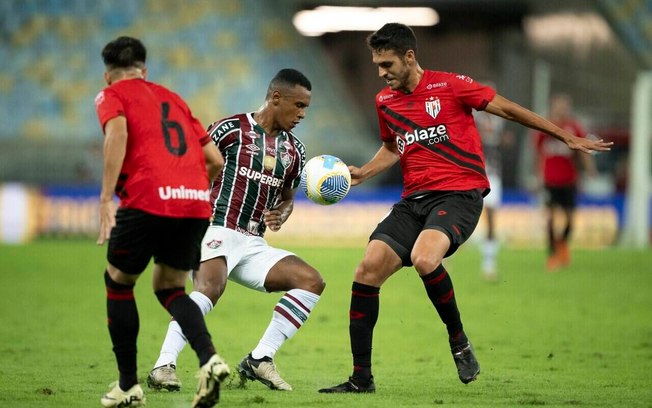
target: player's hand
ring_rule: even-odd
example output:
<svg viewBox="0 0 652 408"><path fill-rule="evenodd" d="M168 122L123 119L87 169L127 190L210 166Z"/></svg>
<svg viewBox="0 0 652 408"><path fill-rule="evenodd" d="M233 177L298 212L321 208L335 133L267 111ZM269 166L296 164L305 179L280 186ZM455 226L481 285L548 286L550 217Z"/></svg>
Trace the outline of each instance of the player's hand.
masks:
<svg viewBox="0 0 652 408"><path fill-rule="evenodd" d="M592 140L594 139L584 138L573 136L567 143L568 147L574 150L578 150L588 154L593 154L599 152L606 151L610 151L613 144L613 142L606 142L602 139Z"/></svg>
<svg viewBox="0 0 652 408"><path fill-rule="evenodd" d="M361 168L359 168L355 166L349 165L348 167L351 177L351 186L359 185L360 184L364 181L362 172Z"/></svg>
<svg viewBox="0 0 652 408"><path fill-rule="evenodd" d="M116 206L115 204L111 199L111 201L100 202L99 213L100 222L99 235L97 241L96 240L97 245L103 245L110 237L111 232L112 228L116 225L115 217L116 211Z"/></svg>
<svg viewBox="0 0 652 408"><path fill-rule="evenodd" d="M272 209L270 210L265 210L263 213L263 218L266 226L271 230L275 232L280 230L281 226L283 222L282 215L282 211L277 209Z"/></svg>

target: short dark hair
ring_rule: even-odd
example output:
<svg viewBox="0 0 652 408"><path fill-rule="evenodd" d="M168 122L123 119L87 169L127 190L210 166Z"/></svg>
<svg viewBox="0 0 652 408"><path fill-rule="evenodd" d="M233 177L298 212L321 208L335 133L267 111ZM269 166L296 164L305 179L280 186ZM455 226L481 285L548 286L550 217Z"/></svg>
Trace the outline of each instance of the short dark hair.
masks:
<svg viewBox="0 0 652 408"><path fill-rule="evenodd" d="M125 68L136 67L141 68L145 65L147 52L145 47L141 41L135 38L126 36L122 36L106 44L102 51L102 56L105 66L110 69L117 68Z"/></svg>
<svg viewBox="0 0 652 408"><path fill-rule="evenodd" d="M406 25L398 23L388 23L367 37L367 44L370 49L377 52L382 51L393 50L397 54L403 56L409 49L413 50L416 55L417 49L417 42L416 37L412 29Z"/></svg>
<svg viewBox="0 0 652 408"><path fill-rule="evenodd" d="M268 96L273 88L278 88L276 87L283 86L294 87L295 85L299 85L305 88L309 91L311 91L312 87L311 83L305 75L298 70L289 68L285 68L280 70L273 78L270 82L268 89Z"/></svg>

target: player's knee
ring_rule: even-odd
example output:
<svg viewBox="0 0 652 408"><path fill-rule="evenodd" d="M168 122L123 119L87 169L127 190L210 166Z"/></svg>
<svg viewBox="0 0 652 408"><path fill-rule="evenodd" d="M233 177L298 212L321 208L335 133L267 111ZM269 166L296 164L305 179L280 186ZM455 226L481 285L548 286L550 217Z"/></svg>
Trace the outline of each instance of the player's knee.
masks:
<svg viewBox="0 0 652 408"><path fill-rule="evenodd" d="M305 274L301 281L297 286L297 289L302 289L308 291L317 295L321 295L325 288L326 284L322 276L315 269L311 274Z"/></svg>
<svg viewBox="0 0 652 408"><path fill-rule="evenodd" d="M360 283L373 286L378 286L383 282L379 277L377 271L380 270L371 263L364 259L356 268L354 275L354 281Z"/></svg>
<svg viewBox="0 0 652 408"><path fill-rule="evenodd" d="M442 261L442 257L433 257L432 255L428 254L413 253L411 256L411 260L415 268L420 275L424 275L433 271L440 265Z"/></svg>

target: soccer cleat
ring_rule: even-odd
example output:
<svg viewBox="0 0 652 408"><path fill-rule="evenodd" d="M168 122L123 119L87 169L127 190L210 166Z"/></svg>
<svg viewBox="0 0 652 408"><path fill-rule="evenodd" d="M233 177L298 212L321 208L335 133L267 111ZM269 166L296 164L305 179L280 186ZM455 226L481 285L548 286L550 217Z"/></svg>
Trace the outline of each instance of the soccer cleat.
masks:
<svg viewBox="0 0 652 408"><path fill-rule="evenodd" d="M360 380L356 380L354 377L349 377L348 381L338 385L328 388L324 388L317 391L320 393L375 393L375 385L373 380L373 376L371 376L368 382L364 385Z"/></svg>
<svg viewBox="0 0 652 408"><path fill-rule="evenodd" d="M142 388L139 384L134 385L126 392L121 389L117 381L110 385L111 389L105 394L101 398L102 407L113 408L137 407L145 405L146 401Z"/></svg>
<svg viewBox="0 0 652 408"><path fill-rule="evenodd" d="M165 389L169 391L179 391L181 387L181 383L176 374L176 366L170 363L151 370L147 378L147 387L158 390Z"/></svg>
<svg viewBox="0 0 652 408"><path fill-rule="evenodd" d="M252 380L257 380L273 390L292 391L292 386L282 379L282 378L278 372L271 357L264 357L261 359L255 359L248 353L239 364L237 368L241 379L241 385L244 385L247 379Z"/></svg>
<svg viewBox="0 0 652 408"><path fill-rule="evenodd" d="M214 354L208 362L201 367L197 376L199 379L197 391L192 403L192 408L204 408L213 407L219 401L220 388L220 384L230 373L229 367L219 355Z"/></svg>
<svg viewBox="0 0 652 408"><path fill-rule="evenodd" d="M457 347L452 350L452 354L455 362L460 380L465 384L466 384L475 380L480 372L480 366L474 355L471 344L467 343L461 347Z"/></svg>

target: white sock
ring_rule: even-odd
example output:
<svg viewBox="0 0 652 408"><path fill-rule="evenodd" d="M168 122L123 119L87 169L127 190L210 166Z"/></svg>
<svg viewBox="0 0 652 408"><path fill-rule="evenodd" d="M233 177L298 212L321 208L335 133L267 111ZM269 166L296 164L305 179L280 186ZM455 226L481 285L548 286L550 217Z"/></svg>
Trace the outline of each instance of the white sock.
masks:
<svg viewBox="0 0 652 408"><path fill-rule="evenodd" d="M487 273L495 273L495 268L496 260L499 248L499 242L496 240L487 240L482 244L483 264L483 270Z"/></svg>
<svg viewBox="0 0 652 408"><path fill-rule="evenodd" d="M299 289L292 289L283 296L276 305L274 309L271 321L255 349L250 353L254 359L259 359L266 356L272 358L284 342L292 337L305 322L308 318L312 310L320 298L320 296L305 290Z"/></svg>
<svg viewBox="0 0 652 408"><path fill-rule="evenodd" d="M177 358L187 343L187 340L183 333L181 328L175 320L172 320L169 324L167 333L161 349L159 357L154 366L154 368L170 364L176 365ZM213 309L213 305L209 298L200 292L193 291L189 296L198 306L204 316Z"/></svg>

